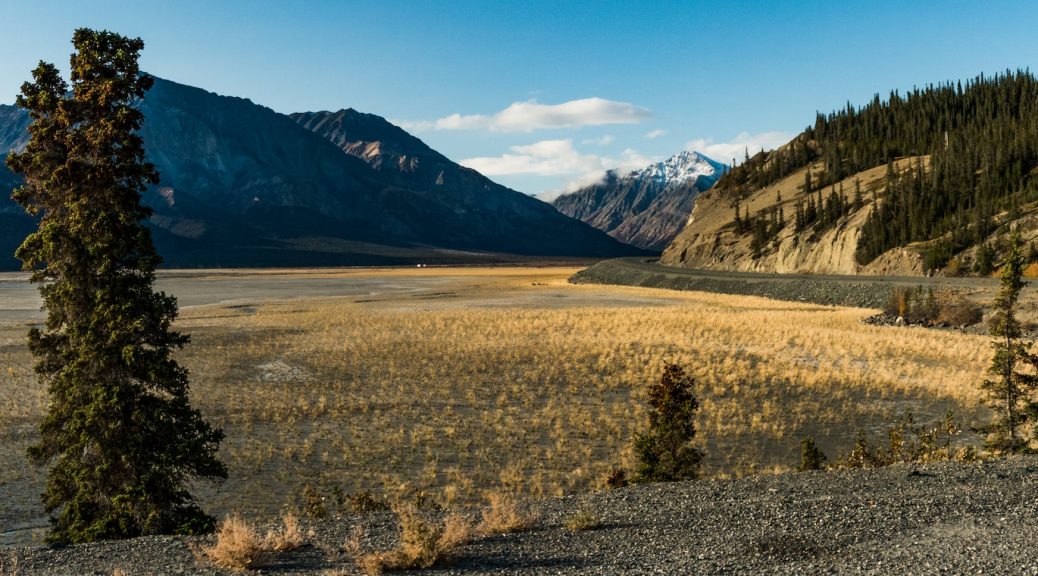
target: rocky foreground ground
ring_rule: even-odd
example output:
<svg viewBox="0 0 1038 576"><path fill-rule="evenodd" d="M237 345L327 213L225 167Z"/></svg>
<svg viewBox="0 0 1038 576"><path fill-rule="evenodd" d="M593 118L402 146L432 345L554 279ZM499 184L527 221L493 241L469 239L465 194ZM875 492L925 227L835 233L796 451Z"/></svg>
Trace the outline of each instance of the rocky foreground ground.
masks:
<svg viewBox="0 0 1038 576"><path fill-rule="evenodd" d="M582 496L535 502L528 505L540 518L531 530L482 538L464 545L454 563L430 573L468 575L493 574L1038 574L1038 457L1021 457L984 463L943 463L893 466L885 469L814 472L748 478L634 486ZM4 575L135 574L232 574L195 557L190 548L206 540L169 537L158 537L61 548L28 548L2 551ZM367 547L389 548L396 540L396 526L393 514L381 512L363 516L346 516L305 523L304 529L314 531L307 544L261 571L267 574L358 574L351 560L334 554L356 526L364 526ZM598 527L573 532L565 524L577 513L597 519Z"/></svg>

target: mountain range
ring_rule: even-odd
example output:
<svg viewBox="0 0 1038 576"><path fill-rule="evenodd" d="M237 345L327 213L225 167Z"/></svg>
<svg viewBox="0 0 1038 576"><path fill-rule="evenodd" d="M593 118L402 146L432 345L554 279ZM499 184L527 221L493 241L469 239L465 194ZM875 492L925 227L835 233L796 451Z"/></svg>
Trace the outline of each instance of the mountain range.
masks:
<svg viewBox="0 0 1038 576"><path fill-rule="evenodd" d="M154 85L139 105L146 119L140 131L148 158L157 167L162 181L145 192L142 200L155 210L150 222L158 251L170 267L359 265L509 260L519 256L608 257L642 253L534 198L495 183L475 171L460 166L380 117L351 110L284 115L241 98L223 96L155 77ZM34 224L4 192L0 202L0 269L14 269L18 263L10 255ZM21 148L27 141L28 114L19 108L0 105L0 156ZM19 177L0 167L0 189L6 191L17 185Z"/></svg>
<svg viewBox="0 0 1038 576"><path fill-rule="evenodd" d="M711 188L726 170L726 166L696 152L684 151L668 159L625 174L610 170L601 182L561 196L551 202L559 211L606 232L620 241L651 251L662 251L686 225L696 199L700 193Z"/></svg>

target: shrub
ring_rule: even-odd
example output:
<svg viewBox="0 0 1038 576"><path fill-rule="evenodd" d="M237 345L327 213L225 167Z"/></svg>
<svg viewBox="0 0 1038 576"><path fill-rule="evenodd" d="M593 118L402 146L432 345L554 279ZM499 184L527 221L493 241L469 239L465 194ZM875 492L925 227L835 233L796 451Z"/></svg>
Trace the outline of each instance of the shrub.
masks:
<svg viewBox="0 0 1038 576"><path fill-rule="evenodd" d="M628 483L626 472L623 468L614 468L610 473L606 480L606 486L610 489L616 489L626 487Z"/></svg>
<svg viewBox="0 0 1038 576"><path fill-rule="evenodd" d="M237 570L252 569L268 565L274 561L281 553L297 548L303 544L304 538L299 529L298 521L294 516L287 515L283 518L284 530L277 532L270 530L262 538L254 526L237 516L230 516L225 519L217 533L217 539L215 545L203 549L205 556L216 565Z"/></svg>
<svg viewBox="0 0 1038 576"><path fill-rule="evenodd" d="M854 447L842 463L844 467L855 468L869 468L882 467L901 462L914 462L919 463L955 459L969 459L976 453L969 450L954 452L951 445L951 439L960 432L951 411L944 418L928 427L916 425L912 414L908 413L887 431L887 445L874 445L870 443L863 432L859 431Z"/></svg>
<svg viewBox="0 0 1038 576"><path fill-rule="evenodd" d="M638 467L636 471L636 481L643 482L670 481L693 479L697 476L702 455L692 444L695 435L694 418L700 405L692 393L696 382L691 376L686 375L682 368L674 364L666 363L660 381L649 386L648 392L650 409L648 430L635 436L634 447L638 460Z"/></svg>
<svg viewBox="0 0 1038 576"><path fill-rule="evenodd" d="M349 509L356 513L365 513L388 510L392 507L384 499L377 497L369 491L365 490L357 493L347 495L341 499L337 496L338 503L341 511L348 505Z"/></svg>
<svg viewBox="0 0 1038 576"><path fill-rule="evenodd" d="M520 512L518 504L510 495L498 492L492 492L487 495L489 507L483 509L482 520L477 530L484 534L496 534L509 533L526 530L532 527L538 521L536 516Z"/></svg>
<svg viewBox="0 0 1038 576"><path fill-rule="evenodd" d="M426 569L446 563L457 553L457 549L469 540L472 528L460 515L454 514L445 518L443 524L439 526L423 517L415 506L408 504L394 506L400 525L399 545L392 550L365 554L361 549L359 533L346 544L346 551L353 556L357 565L365 574L374 575L393 570Z"/></svg>
<svg viewBox="0 0 1038 576"><path fill-rule="evenodd" d="M801 442L801 463L797 469L801 471L820 470L824 468L827 461L827 457L816 445L812 437L804 437Z"/></svg>
<svg viewBox="0 0 1038 576"><path fill-rule="evenodd" d="M983 311L980 306L965 296L945 289L936 291L932 288L925 289L921 286L914 287L894 287L883 309L884 314L890 317L902 317L906 323L931 325L966 326L979 323L983 316Z"/></svg>
<svg viewBox="0 0 1038 576"><path fill-rule="evenodd" d="M303 488L301 496L303 506L303 510L307 517L314 518L324 518L328 516L328 511L324 502L325 498L319 493L319 491L310 484L306 484Z"/></svg>
<svg viewBox="0 0 1038 576"><path fill-rule="evenodd" d="M938 300L939 310L935 321L939 324L951 326L968 326L979 323L983 318L983 309L977 303L962 295L945 292L939 295Z"/></svg>
<svg viewBox="0 0 1038 576"><path fill-rule="evenodd" d="M564 526L571 531L580 531L591 530L597 528L602 524L600 520L589 508L581 508L565 519Z"/></svg>

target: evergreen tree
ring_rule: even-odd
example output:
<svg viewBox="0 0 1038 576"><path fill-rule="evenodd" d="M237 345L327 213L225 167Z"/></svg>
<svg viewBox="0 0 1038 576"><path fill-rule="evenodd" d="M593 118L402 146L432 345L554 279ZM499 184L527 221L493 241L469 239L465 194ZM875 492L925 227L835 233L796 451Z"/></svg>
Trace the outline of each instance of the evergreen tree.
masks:
<svg viewBox="0 0 1038 576"><path fill-rule="evenodd" d="M657 383L651 384L648 391L650 409L648 430L635 436L634 448L639 461L637 467L635 480L641 482L675 481L693 479L697 476L702 455L692 444L695 435L694 420L699 404L693 394L695 383L692 377L685 374L682 367L666 362L661 380Z"/></svg>
<svg viewBox="0 0 1038 576"><path fill-rule="evenodd" d="M982 276L987 276L991 274L993 269L995 256L992 246L987 242L982 242L976 252L976 259L974 265L975 272Z"/></svg>
<svg viewBox="0 0 1038 576"><path fill-rule="evenodd" d="M81 28L74 33L70 88L53 65L40 62L16 101L31 114L30 140L23 152L9 155L8 166L25 178L12 197L39 221L39 228L25 239L16 254L39 287L48 316L43 327L29 330L29 347L36 360L35 370L50 394L50 407L39 428L40 441L29 449L30 460L39 465L51 464L44 500L45 510L54 516L50 541L70 543L162 533L195 533L211 529L214 521L194 503L186 484L195 479L225 479L227 469L215 458L222 432L209 426L189 404L187 373L170 355L189 340L170 328L178 312L175 298L152 290L158 258L144 220L151 214L139 197L147 184L159 181L154 167L144 161L143 141L136 134L144 117L133 105L153 83L151 78L140 73L137 60L143 41Z"/></svg>
<svg viewBox="0 0 1038 576"><path fill-rule="evenodd" d="M823 470L828 460L825 454L817 447L813 438L806 437L801 440L801 462L797 469L799 471L806 471Z"/></svg>
<svg viewBox="0 0 1038 576"><path fill-rule="evenodd" d="M988 404L996 411L995 421L986 428L988 435L986 445L990 450L1001 453L1013 453L1022 451L1029 443L1018 435L1017 429L1028 421L1035 410L1030 398L1038 382L1038 378L1033 371L1028 373L1017 371L1021 365L1038 366L1038 358L1030 353L1030 343L1023 340L1021 326L1016 316L1016 306L1020 291L1027 283L1021 279L1024 261L1019 233L1015 230L1011 234L1009 247L1002 266L1000 291L994 303L994 314L990 322L990 333L994 338L993 345L995 352L989 371L996 378L982 382L981 388L987 393Z"/></svg>

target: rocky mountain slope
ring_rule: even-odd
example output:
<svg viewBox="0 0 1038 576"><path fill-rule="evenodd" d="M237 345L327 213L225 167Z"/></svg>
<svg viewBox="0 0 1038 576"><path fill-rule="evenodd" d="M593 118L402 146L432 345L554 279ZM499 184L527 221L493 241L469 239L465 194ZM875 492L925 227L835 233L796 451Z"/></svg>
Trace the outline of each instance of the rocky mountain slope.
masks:
<svg viewBox="0 0 1038 576"><path fill-rule="evenodd" d="M560 212L583 221L626 243L649 250L658 251L666 247L686 223L697 196L714 185L727 167L696 152L684 151L666 160L626 174L609 171L602 182L556 198L552 203Z"/></svg>
<svg viewBox="0 0 1038 576"><path fill-rule="evenodd" d="M446 208L431 218L423 218L425 238L434 238L437 244L452 243L456 245L509 252L552 254L567 250L569 254L600 254L620 247L607 245L598 237L593 237L575 222L559 216L557 211L534 198L497 184L474 170L460 166L429 147L425 143L379 116L348 109L335 112L308 112L289 115L300 125L334 144L351 157L364 161L378 174L379 180L393 187L409 191L424 202Z"/></svg>
<svg viewBox="0 0 1038 576"><path fill-rule="evenodd" d="M860 265L854 257L862 225L877 198L884 190L885 166L865 171L836 184L835 189L851 208L835 225L820 231L814 229L796 230L797 205L806 206L808 202L816 202L817 192L804 193L802 183L811 166L796 171L774 184L751 191L736 202L724 190L715 188L699 196L686 226L662 252L661 263L670 266L700 269L788 273L909 275L923 274L923 262L920 246L908 246L894 250L866 266ZM743 220L764 220L772 227L772 213L778 223L762 248L754 250L754 232L746 230L754 223L745 224L741 231L735 219L736 205ZM854 208L854 189L862 190L860 207ZM912 160L906 159L895 164L898 169L907 169Z"/></svg>
<svg viewBox="0 0 1038 576"><path fill-rule="evenodd" d="M886 468L758 476L749 478L644 485L532 503L531 507L540 519L531 531L478 538L462 546L452 565L436 569L436 574L490 575L495 574L836 574L1038 574L1038 562L1033 553L1038 462L1032 456L982 463L901 464ZM83 574L236 574L196 558L189 547L207 540L177 537L154 537L59 548L0 549L0 564L22 576L66 575L72 567ZM281 574L358 574L362 573L341 550L357 525L363 529L366 549L387 549L397 543L397 525L390 512L379 512L364 516L350 515L305 523L302 532L314 530L307 543L262 571ZM565 524L579 514L593 521L588 529L573 532ZM478 511L469 510L466 516L478 521Z"/></svg>
<svg viewBox="0 0 1038 576"><path fill-rule="evenodd" d="M662 263L672 266L734 270L852 274L985 274L989 267L982 262L997 260L1009 227L1018 227L1026 243L1038 238L1038 122L1038 79L1026 70L976 78L969 82L932 85L903 94L893 91L885 101L877 95L867 104L818 115L812 125L779 149L758 154L727 172L713 189L699 197L687 226L663 252Z"/></svg>
<svg viewBox="0 0 1038 576"><path fill-rule="evenodd" d="M399 143L410 155L406 169L392 170L349 153L288 117L241 98L226 97L158 78L140 106L146 117L141 132L149 160L155 164L163 181L146 192L143 200L156 210L151 223L157 247L169 266L292 266L490 260L508 255L605 257L638 252L528 196L497 185L473 171L462 169L406 133L375 116L363 115L365 142ZM10 254L32 224L5 194L0 199L0 254ZM0 107L0 154L17 149L24 143L27 115L17 108ZM17 177L3 168L0 183L6 191L17 181ZM12 268L14 260L0 262L0 267Z"/></svg>

